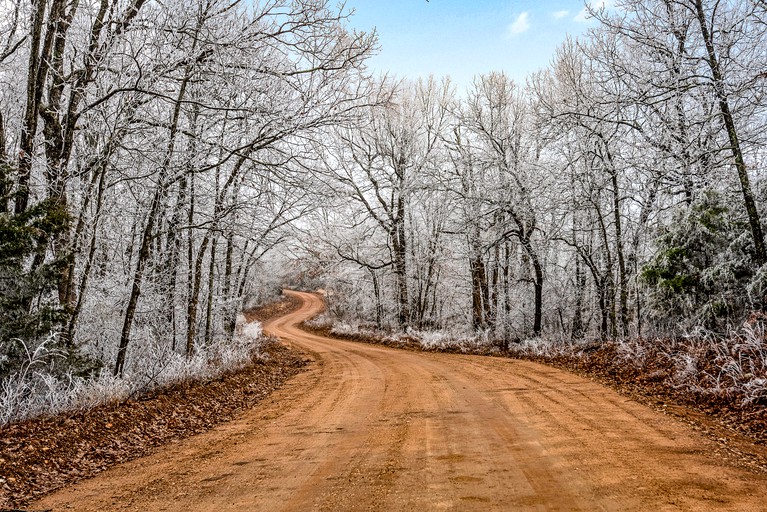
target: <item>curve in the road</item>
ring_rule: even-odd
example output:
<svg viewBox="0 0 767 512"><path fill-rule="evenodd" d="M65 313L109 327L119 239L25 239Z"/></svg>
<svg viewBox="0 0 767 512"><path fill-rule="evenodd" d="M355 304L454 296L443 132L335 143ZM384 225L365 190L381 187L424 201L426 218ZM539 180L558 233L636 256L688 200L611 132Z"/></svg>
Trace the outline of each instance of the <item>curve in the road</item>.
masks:
<svg viewBox="0 0 767 512"><path fill-rule="evenodd" d="M306 353L315 363L256 409L208 433L159 449L156 453L112 469L92 479L49 496L34 505L35 509L94 511L112 510L225 511L324 510L513 510L614 511L707 510L760 511L767 509L767 477L728 464L716 455L717 445L671 417L660 414L586 379L539 364L508 359L403 351L324 338L301 331L296 325L322 310L321 298L312 294L292 292L302 300L301 309L266 324L264 329Z"/></svg>

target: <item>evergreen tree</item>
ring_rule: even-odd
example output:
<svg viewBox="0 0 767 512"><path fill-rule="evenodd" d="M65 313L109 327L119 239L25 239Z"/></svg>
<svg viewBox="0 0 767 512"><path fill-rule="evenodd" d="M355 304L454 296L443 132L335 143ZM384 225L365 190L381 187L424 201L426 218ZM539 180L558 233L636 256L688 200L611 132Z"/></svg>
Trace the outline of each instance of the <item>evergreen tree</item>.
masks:
<svg viewBox="0 0 767 512"><path fill-rule="evenodd" d="M35 344L60 328L64 320L64 312L59 306L54 293L57 274L63 262L46 260L47 247L50 239L63 230L67 224L67 214L49 201L43 201L18 214L10 211L0 212L0 378L11 373L26 356L24 347ZM13 170L6 162L0 169L0 181L7 182ZM3 203L7 204L8 197L3 197Z"/></svg>
<svg viewBox="0 0 767 512"><path fill-rule="evenodd" d="M658 253L643 269L642 276L650 288L649 303L655 321L669 321L671 331L701 326L716 331L721 331L741 321L750 310L759 307L758 298L752 300L747 291L757 273L753 255L754 248L746 220L733 214L728 205L732 203L721 194L706 190L690 207L684 206L658 240Z"/></svg>

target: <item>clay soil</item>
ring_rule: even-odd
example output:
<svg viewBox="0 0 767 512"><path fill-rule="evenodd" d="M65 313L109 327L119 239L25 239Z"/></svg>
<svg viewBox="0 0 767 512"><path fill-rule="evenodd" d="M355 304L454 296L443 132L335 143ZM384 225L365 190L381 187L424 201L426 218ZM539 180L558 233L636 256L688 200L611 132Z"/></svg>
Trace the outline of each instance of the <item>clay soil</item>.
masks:
<svg viewBox="0 0 767 512"><path fill-rule="evenodd" d="M261 404L203 434L172 444L31 503L31 510L127 511L394 510L617 510L713 510L762 511L767 500L767 475L724 456L722 445L679 418L655 410L598 383L566 371L528 361L467 355L418 352L330 339L301 331L297 325L323 308L319 296L293 292L302 303L301 309L266 323L265 328L293 348L303 350L312 363Z"/></svg>
<svg viewBox="0 0 767 512"><path fill-rule="evenodd" d="M647 351L642 365L630 365L619 357L617 344L613 342L595 344L573 353L550 356L526 356L498 345L480 347L457 345L425 350L417 338L406 336L394 337L367 333L361 334L331 334L331 325L316 327L310 322L303 322L302 328L316 335L334 337L349 341L388 346L393 348L420 352L427 351L525 359L563 369L610 387L622 394L665 414L673 415L716 440L729 457L767 473L767 405L764 400L745 404L743 397L735 393L718 392L703 386L697 389L677 385L674 379L674 365L661 348L648 342L644 346ZM719 371L711 358L703 361L702 371L715 376Z"/></svg>

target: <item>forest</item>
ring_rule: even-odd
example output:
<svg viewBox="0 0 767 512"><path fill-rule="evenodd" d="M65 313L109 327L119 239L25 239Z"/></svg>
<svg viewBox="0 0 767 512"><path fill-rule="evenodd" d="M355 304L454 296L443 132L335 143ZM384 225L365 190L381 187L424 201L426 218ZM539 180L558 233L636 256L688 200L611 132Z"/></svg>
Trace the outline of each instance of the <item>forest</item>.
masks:
<svg viewBox="0 0 767 512"><path fill-rule="evenodd" d="M414 81L370 73L365 61L379 49L376 35L349 29L350 10L329 0L89 0L3 0L0 23L0 424L125 396L182 379L206 376L243 364L259 350L260 328L241 319L240 311L276 296L284 285L324 291L328 309L321 320L340 332L405 333L431 345L460 341L546 351L610 342L623 343L623 357L638 359L647 348L672 345L679 374L702 372L704 354L719 366L710 376L721 389L743 386L745 401L767 400L767 351L763 339L767 296L767 249L762 221L767 203L767 4L758 0L618 0L616 9L590 9L596 23L585 37L565 40L550 62L520 84L501 71L476 76L469 90L459 91L446 76Z"/></svg>

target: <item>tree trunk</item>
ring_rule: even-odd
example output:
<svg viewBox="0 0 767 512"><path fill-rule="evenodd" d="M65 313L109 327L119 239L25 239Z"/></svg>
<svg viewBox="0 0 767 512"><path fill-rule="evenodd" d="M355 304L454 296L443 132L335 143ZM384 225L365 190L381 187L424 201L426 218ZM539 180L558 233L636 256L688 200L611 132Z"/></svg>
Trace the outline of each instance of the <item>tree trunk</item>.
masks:
<svg viewBox="0 0 767 512"><path fill-rule="evenodd" d="M166 317L171 327L171 334L172 338L171 342L172 350L175 351L177 342L177 328L176 309L177 295L176 291L178 279L178 269L181 259L181 241L180 225L184 207L186 206L188 185L186 175L179 181L179 188L175 210L168 227L167 254L164 272L168 280L166 291L167 301L165 305L166 311Z"/></svg>
<svg viewBox="0 0 767 512"><path fill-rule="evenodd" d="M408 287L407 264L406 260L407 254L407 243L404 223L405 223L404 199L400 198L398 202L398 210L397 220L392 227L392 244L394 260L394 268L397 282L398 312L398 322L400 327L407 327L411 321Z"/></svg>
<svg viewBox="0 0 767 512"><path fill-rule="evenodd" d="M381 293L378 278L376 274L374 269L370 268L368 269L370 273L374 292L375 300L376 322L377 328L382 328L383 320L383 310L381 298Z"/></svg>
<svg viewBox="0 0 767 512"><path fill-rule="evenodd" d="M223 282L223 286L222 295L224 300L227 305L225 310L224 327L225 333L230 336L235 332L236 323L237 309L235 299L231 293L232 289L233 269L234 236L231 232L227 234L227 243L225 259L225 274Z"/></svg>
<svg viewBox="0 0 767 512"><path fill-rule="evenodd" d="M534 249L529 234L523 230L524 224L517 220L517 224L520 229L519 239L521 244L530 260L533 267L534 279L533 277L534 294L533 336L539 336L542 330L542 303L544 278L542 266L537 254Z"/></svg>
<svg viewBox="0 0 767 512"><path fill-rule="evenodd" d="M614 285L612 277L614 272L612 255L610 251L610 243L605 222L600 209L595 207L597 216L601 239L605 256L606 267L603 274L598 277L598 284L600 291L600 310L604 312L607 311L610 322L610 332L613 338L617 337L617 318L615 308ZM605 340L606 338L606 328L605 330Z"/></svg>
<svg viewBox="0 0 767 512"><path fill-rule="evenodd" d="M537 257L537 255L531 254L531 259L533 264L535 277L534 284L535 305L534 313L533 336L540 336L542 329L542 296L544 279L543 274L542 267Z"/></svg>
<svg viewBox="0 0 767 512"><path fill-rule="evenodd" d="M576 254L575 263L575 300L571 331L571 339L576 340L582 338L584 333L583 320L583 299L585 284L585 276L581 268L580 258Z"/></svg>
<svg viewBox="0 0 767 512"><path fill-rule="evenodd" d="M614 223L615 225L615 233L616 251L618 263L619 305L619 315L622 333L624 337L628 337L629 323L628 292L628 283L625 259L620 208L620 199L618 187L617 172L613 166L611 172Z"/></svg>
<svg viewBox="0 0 767 512"><path fill-rule="evenodd" d="M211 344L213 336L213 317L214 311L213 304L215 296L215 270L216 260L217 238L214 238L211 244L210 258L209 263L208 288L206 311L205 334L205 342L207 346Z"/></svg>
<svg viewBox="0 0 767 512"><path fill-rule="evenodd" d="M5 124L2 112L0 112L0 214L9 212L9 196L12 183L10 162L7 155L7 147Z"/></svg>
<svg viewBox="0 0 767 512"><path fill-rule="evenodd" d="M494 247L494 256L492 264L491 282L490 289L490 295L488 303L488 321L495 329L498 315L500 291L500 244L496 243Z"/></svg>
<svg viewBox="0 0 767 512"><path fill-rule="evenodd" d="M597 133L603 153L602 159L610 178L611 186L612 211L614 227L616 257L618 264L618 317L613 330L617 336L617 320L621 327L621 332L624 337L628 337L629 319L628 296L628 283L625 259L620 204L620 193L618 181L618 172L607 141L601 133Z"/></svg>
<svg viewBox="0 0 767 512"><path fill-rule="evenodd" d="M511 277L510 271L511 269L511 258L512 254L511 246L511 242L507 240L505 243L503 279L504 283L504 311L507 324L511 315L511 301L510 297Z"/></svg>
<svg viewBox="0 0 767 512"><path fill-rule="evenodd" d="M488 286L486 269L481 252L475 246L470 263L470 268L472 287L472 326L475 330L488 328L486 313L488 298Z"/></svg>
<svg viewBox="0 0 767 512"><path fill-rule="evenodd" d="M14 210L17 215L27 210L29 199L29 182L31 177L32 159L35 152L35 140L37 132L39 111L42 95L42 88L47 76L48 65L52 41L52 37L46 37L43 42L43 29L47 2L43 0L33 0L32 7L30 25L29 61L27 67L28 74L26 88L26 104L19 145L19 156L17 168L17 184L14 202ZM63 1L57 0L52 3L50 17L55 20L63 6ZM48 36L52 35L49 30Z"/></svg>
<svg viewBox="0 0 767 512"><path fill-rule="evenodd" d="M94 216L92 221L90 241L87 258L81 275L79 288L76 292L72 291L76 298L74 307L69 320L67 331L67 341L73 344L76 326L83 304L86 290L91 270L95 255L97 242L97 230L103 203L103 196L105 189L105 179L107 172L108 160L102 160L99 166L97 174L98 178ZM70 276L74 274L73 267L70 271Z"/></svg>
<svg viewBox="0 0 767 512"><path fill-rule="evenodd" d="M608 304L607 297L608 293L607 289L606 278L597 278L598 302L601 316L600 331L600 336L602 340L606 340L608 336L608 318L610 314L608 310Z"/></svg>
<svg viewBox="0 0 767 512"><path fill-rule="evenodd" d="M187 262L186 274L187 288L186 303L187 307L186 324L186 333L191 327L191 320L189 316L189 304L192 299L194 288L194 239L192 227L194 223L195 210L196 206L195 201L195 174L189 175L189 208L187 214L187 224L189 226L187 237Z"/></svg>
<svg viewBox="0 0 767 512"><path fill-rule="evenodd" d="M695 0L695 6L702 37L705 44L708 56L708 62L712 75L713 84L724 126L727 132L731 152L740 183L741 190L754 244L754 260L760 267L767 262L767 251L765 245L762 227L751 186L750 181L734 119L731 112L725 85L725 81L714 46L713 37L708 28L708 21L703 8L702 0Z"/></svg>
<svg viewBox="0 0 767 512"><path fill-rule="evenodd" d="M181 82L169 129L169 139L164 158L159 170L158 180L150 206L145 227L142 234L140 250L137 259L137 263L123 325L113 374L122 376L124 369L127 348L130 340L130 334L138 300L140 295L144 269L150 254L150 249L154 236L154 228L159 216L160 209L167 186L166 182L170 164L174 151L183 98L185 97L186 88L191 76L191 68L187 67L184 77Z"/></svg>
<svg viewBox="0 0 767 512"><path fill-rule="evenodd" d="M187 316L188 320L186 342L186 354L187 358L191 358L194 353L195 347L195 340L197 332L197 318L199 299L202 277L202 267L204 258L210 238L209 237L210 231L205 236L195 260L194 269L194 273L190 277L192 284L191 292L187 306Z"/></svg>
<svg viewBox="0 0 767 512"><path fill-rule="evenodd" d="M150 255L150 247L160 201L162 185L158 185L153 197L146 225L143 231L140 248L137 258L137 263L133 278L130 297L126 309L113 375L118 376L123 376L127 349L130 339L132 324L135 314L138 301L140 295L144 269Z"/></svg>

